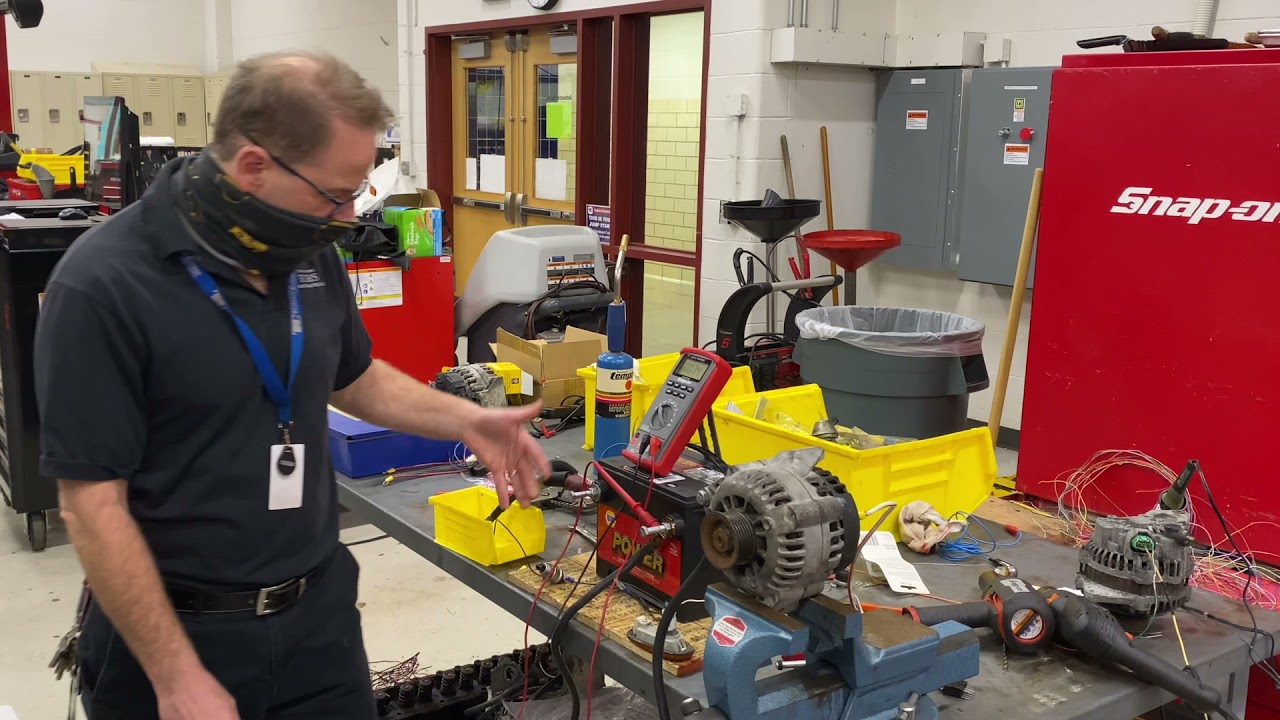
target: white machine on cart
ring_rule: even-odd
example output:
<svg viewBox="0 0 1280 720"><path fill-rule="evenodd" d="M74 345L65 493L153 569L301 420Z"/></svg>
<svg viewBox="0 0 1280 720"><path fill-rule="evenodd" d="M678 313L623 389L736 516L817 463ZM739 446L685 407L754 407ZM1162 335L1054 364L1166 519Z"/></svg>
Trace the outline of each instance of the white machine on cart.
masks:
<svg viewBox="0 0 1280 720"><path fill-rule="evenodd" d="M533 339L548 331L562 330L567 325L603 333L607 307L614 297L604 254L597 234L589 228L575 226L545 225L502 230L494 234L484 248L455 307L455 326L459 335L468 338L467 363L491 362L495 359L489 345L495 341L499 327L525 339Z"/></svg>

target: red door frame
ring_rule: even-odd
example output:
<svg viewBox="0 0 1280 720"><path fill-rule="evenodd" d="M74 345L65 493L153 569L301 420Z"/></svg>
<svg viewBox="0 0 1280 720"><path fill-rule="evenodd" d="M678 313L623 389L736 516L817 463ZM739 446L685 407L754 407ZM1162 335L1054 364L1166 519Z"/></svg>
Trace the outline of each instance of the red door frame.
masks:
<svg viewBox="0 0 1280 720"><path fill-rule="evenodd" d="M603 203L611 176L612 237L610 257L617 257L616 243L624 233L631 237L627 260L636 262L624 276L623 292L629 307L626 348L631 354L640 354L644 306L643 262L650 261L694 268L695 280L693 316L695 340L699 322L703 221L703 172L699 172L695 252L648 245L644 236L647 125L650 16L699 11L704 12L704 44L699 156L700 171L705 164L706 108L710 29L710 0L655 0L622 6L427 27L425 48L427 98L450 98L450 102L428 102L426 110L427 135L436 151L427 153L427 183L449 207L453 198L452 35L525 29L530 27L574 23L578 28L579 58L577 137L576 217L582 223L588 203ZM612 168L609 154L589 151L609 136L612 123ZM600 101L611 88L613 117L609 113L610 103ZM604 71L607 57L612 75Z"/></svg>

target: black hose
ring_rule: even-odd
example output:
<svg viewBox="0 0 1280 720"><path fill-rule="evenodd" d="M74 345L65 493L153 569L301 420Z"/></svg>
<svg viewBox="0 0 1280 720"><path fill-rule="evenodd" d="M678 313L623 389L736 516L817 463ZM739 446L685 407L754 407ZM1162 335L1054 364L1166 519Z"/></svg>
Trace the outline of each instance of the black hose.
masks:
<svg viewBox="0 0 1280 720"><path fill-rule="evenodd" d="M657 546L654 542L638 550L623 566L609 574L590 589L560 616L549 637L553 659L563 678L571 696L571 711L570 720L579 720L581 713L581 696L565 659L560 641L572 617L602 592L613 584L616 579L627 575Z"/></svg>
<svg viewBox="0 0 1280 720"><path fill-rule="evenodd" d="M652 656L652 669L655 693L654 701L657 707L660 720L671 720L671 712L665 688L663 660L664 660L664 648L667 630L693 582L700 576L706 564L706 558L704 554L686 579L667 603L655 630L655 638Z"/></svg>

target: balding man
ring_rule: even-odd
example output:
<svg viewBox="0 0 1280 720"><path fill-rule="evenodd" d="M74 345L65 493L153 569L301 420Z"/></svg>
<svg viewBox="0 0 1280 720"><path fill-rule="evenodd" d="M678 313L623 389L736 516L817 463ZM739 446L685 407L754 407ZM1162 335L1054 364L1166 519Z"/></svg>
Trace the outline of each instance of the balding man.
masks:
<svg viewBox="0 0 1280 720"><path fill-rule="evenodd" d="M375 716L356 602L357 564L339 541L336 491L327 449L327 405L404 432L463 442L500 478L513 477L517 498L532 499L547 462L525 428L538 409L491 410L436 392L371 357L371 343L354 303L349 278L332 244L353 230L354 204L375 159L375 136L393 119L379 92L346 65L330 57L298 53L260 57L237 68L220 108L215 140L204 154L170 164L141 201L76 242L54 272L47 288L36 344L37 385L43 436L42 474L58 479L62 514L94 594L80 644L84 703L91 720L363 719Z"/></svg>

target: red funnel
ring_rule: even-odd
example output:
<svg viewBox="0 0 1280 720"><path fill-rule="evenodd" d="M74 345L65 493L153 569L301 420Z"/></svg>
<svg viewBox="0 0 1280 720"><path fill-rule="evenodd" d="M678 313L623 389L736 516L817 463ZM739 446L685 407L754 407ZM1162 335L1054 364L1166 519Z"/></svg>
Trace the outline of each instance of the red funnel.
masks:
<svg viewBox="0 0 1280 720"><path fill-rule="evenodd" d="M806 233L803 237L806 247L838 265L847 272L852 272L874 260L887 251L901 245L901 235L892 232L869 230L830 230Z"/></svg>

